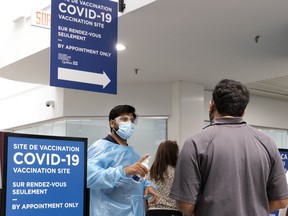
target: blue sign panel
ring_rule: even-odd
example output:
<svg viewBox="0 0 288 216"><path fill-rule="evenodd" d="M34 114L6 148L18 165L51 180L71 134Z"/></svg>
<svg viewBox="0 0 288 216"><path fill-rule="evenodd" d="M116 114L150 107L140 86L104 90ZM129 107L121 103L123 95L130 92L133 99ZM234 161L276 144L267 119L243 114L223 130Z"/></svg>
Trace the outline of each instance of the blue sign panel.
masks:
<svg viewBox="0 0 288 216"><path fill-rule="evenodd" d="M50 77L50 85L60 87L107 93L117 94L117 53L116 49L118 24L118 2L111 0L96 1L94 0L59 0L52 1L51 24Z"/></svg>
<svg viewBox="0 0 288 216"><path fill-rule="evenodd" d="M287 174L288 168L288 149L279 149L279 151L283 164L286 176L287 179L288 176L288 172ZM278 210L270 214L268 215L270 216L279 216L279 212L280 214L279 210ZM287 181L288 183L288 178Z"/></svg>
<svg viewBox="0 0 288 216"><path fill-rule="evenodd" d="M274 212L270 214L268 215L270 216L279 216L279 210L278 210Z"/></svg>
<svg viewBox="0 0 288 216"><path fill-rule="evenodd" d="M85 196L86 180L86 147L87 143L86 139L65 139L16 136L8 136L7 141L7 158L6 199L5 216L47 216L58 215L81 216L86 214Z"/></svg>
<svg viewBox="0 0 288 216"><path fill-rule="evenodd" d="M283 164L285 172L287 175L288 167L288 149L279 149L280 154Z"/></svg>

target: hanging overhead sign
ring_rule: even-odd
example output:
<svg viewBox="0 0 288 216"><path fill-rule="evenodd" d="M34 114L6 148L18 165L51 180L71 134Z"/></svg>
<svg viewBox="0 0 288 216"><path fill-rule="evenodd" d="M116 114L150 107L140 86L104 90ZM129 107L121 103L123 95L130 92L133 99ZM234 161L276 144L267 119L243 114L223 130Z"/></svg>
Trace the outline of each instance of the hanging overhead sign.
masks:
<svg viewBox="0 0 288 216"><path fill-rule="evenodd" d="M51 22L51 32L50 85L60 87L107 93L117 94L117 53L116 49L117 39L118 17L118 5L117 1L107 0L102 1L86 0L61 0L57 1L52 1Z"/></svg>

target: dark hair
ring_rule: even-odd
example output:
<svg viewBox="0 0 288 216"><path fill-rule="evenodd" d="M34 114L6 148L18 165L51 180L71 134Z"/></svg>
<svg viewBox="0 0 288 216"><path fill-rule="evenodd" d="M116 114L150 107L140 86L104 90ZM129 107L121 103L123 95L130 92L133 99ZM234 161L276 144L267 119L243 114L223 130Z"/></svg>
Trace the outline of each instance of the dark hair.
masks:
<svg viewBox="0 0 288 216"><path fill-rule="evenodd" d="M150 172L150 177L156 181L160 180L160 181L164 182L164 174L166 170L168 165L170 165L174 167L176 166L177 158L178 158L179 150L178 145L176 141L167 140L162 142L161 142L157 150L154 161L151 167Z"/></svg>
<svg viewBox="0 0 288 216"><path fill-rule="evenodd" d="M238 117L242 116L245 110L247 105L249 102L249 98L250 96L249 91L246 86L245 86L241 83L236 81L227 79L222 79L215 87L212 96L213 101L216 108L220 115L224 116L227 115L231 116Z"/></svg>
<svg viewBox="0 0 288 216"><path fill-rule="evenodd" d="M115 107L110 111L109 116L109 120L114 119L121 115L125 113L132 113L133 117L136 118L137 118L135 111L135 108L129 105L119 105Z"/></svg>
<svg viewBox="0 0 288 216"><path fill-rule="evenodd" d="M137 118L137 116L135 112L135 108L129 105L119 105L115 107L110 111L109 116L109 121L114 119L121 115L126 113L127 114L133 113L132 114L135 119ZM110 131L112 131L112 129L110 126Z"/></svg>

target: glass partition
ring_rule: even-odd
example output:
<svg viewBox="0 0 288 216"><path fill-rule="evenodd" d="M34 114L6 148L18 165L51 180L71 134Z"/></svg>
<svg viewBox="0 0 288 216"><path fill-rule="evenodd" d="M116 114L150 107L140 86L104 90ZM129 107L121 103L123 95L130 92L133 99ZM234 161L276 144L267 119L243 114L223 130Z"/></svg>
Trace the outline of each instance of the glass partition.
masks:
<svg viewBox="0 0 288 216"><path fill-rule="evenodd" d="M83 137L88 138L88 145L90 145L97 140L105 137L109 134L110 130L109 126L108 117L81 117L77 118L71 118L51 121L28 126L27 127L12 129L13 132L18 133L32 134L45 135L64 136L73 137ZM128 140L128 144L134 147L139 154L141 156L147 153L151 154L150 166L153 161L156 151L161 141L167 139L167 117L139 117L139 121L136 127L134 135Z"/></svg>
<svg viewBox="0 0 288 216"><path fill-rule="evenodd" d="M276 144L278 148L283 148L288 149L288 142L287 144L288 137L287 130L280 129L266 128L258 127L258 129L273 139Z"/></svg>

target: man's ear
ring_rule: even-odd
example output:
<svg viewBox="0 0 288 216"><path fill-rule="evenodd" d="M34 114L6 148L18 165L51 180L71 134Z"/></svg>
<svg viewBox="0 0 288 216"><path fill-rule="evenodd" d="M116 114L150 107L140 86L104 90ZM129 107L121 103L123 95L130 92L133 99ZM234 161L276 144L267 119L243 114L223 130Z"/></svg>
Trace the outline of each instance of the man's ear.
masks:
<svg viewBox="0 0 288 216"><path fill-rule="evenodd" d="M109 120L109 123L110 127L116 126L115 125L115 120L111 120L113 119Z"/></svg>
<svg viewBox="0 0 288 216"><path fill-rule="evenodd" d="M209 112L212 113L213 113L215 108L214 107L214 102L211 100L209 103Z"/></svg>
<svg viewBox="0 0 288 216"><path fill-rule="evenodd" d="M116 121L111 119L109 122L110 128L114 128L117 129L118 125L117 127L117 122Z"/></svg>

